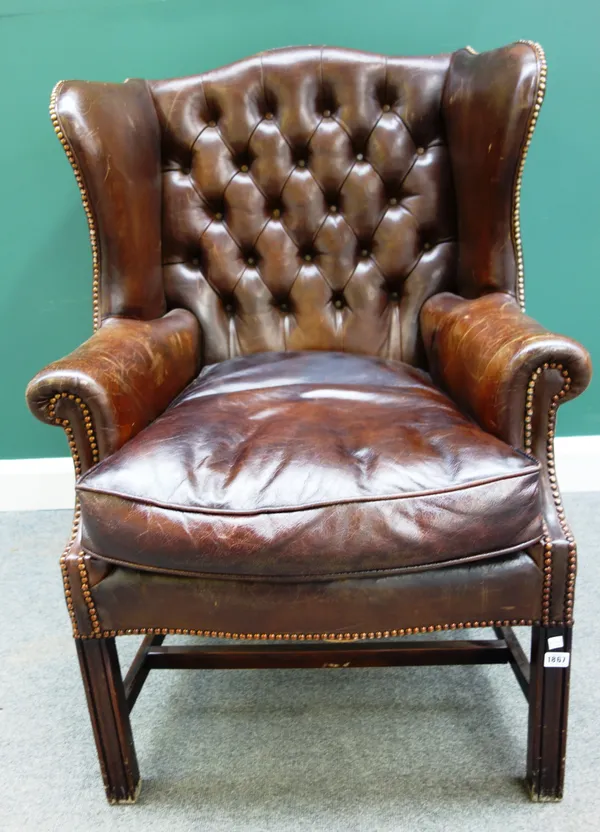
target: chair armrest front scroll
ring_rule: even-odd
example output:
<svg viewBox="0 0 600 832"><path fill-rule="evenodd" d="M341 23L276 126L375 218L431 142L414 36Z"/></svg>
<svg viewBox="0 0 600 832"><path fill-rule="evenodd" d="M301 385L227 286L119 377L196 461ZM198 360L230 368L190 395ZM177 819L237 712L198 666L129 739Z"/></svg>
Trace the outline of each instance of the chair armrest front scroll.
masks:
<svg viewBox="0 0 600 832"><path fill-rule="evenodd" d="M196 375L200 354L200 334L198 320L189 312L178 308L161 318L149 321L113 318L108 320L91 338L66 357L49 365L32 380L27 389L27 402L33 414L43 422L60 425L65 429L78 474L115 451L155 419Z"/></svg>
<svg viewBox="0 0 600 832"><path fill-rule="evenodd" d="M494 293L468 301L450 294L438 294L424 305L421 318L422 332L433 378L448 391L457 404L485 429L511 445L534 455L540 461L542 472L541 505L544 521L544 538L531 552L543 571L541 618L543 624L572 624L577 554L575 542L566 520L556 476L554 445L556 414L560 404L580 394L589 384L591 373L590 359L586 350L573 340L549 332L523 313L512 295Z"/></svg>
<svg viewBox="0 0 600 832"><path fill-rule="evenodd" d="M472 300L465 300L452 294L442 293L432 298L424 305L421 317L422 332L432 377L448 392L456 403L485 429L515 447L530 450L537 429L546 433L546 425L536 420L532 411L533 395L544 387L550 403L559 404L580 394L589 385L591 370L589 355L583 347L569 338L551 333L523 313L511 294L494 293Z"/></svg>

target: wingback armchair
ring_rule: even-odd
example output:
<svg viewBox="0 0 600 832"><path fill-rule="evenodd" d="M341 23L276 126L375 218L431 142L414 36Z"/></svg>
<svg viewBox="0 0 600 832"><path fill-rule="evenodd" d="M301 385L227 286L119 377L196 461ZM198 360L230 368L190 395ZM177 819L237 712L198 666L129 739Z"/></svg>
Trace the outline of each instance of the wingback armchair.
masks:
<svg viewBox="0 0 600 832"><path fill-rule="evenodd" d="M576 552L560 499L552 446L558 406L582 392L591 377L587 352L571 339L552 334L525 315L519 207L523 165L546 86L546 65L540 46L523 41L484 54L465 49L441 56L391 57L333 48L289 48L268 52L195 77L122 83L59 82L51 97L51 119L79 184L92 238L94 333L81 347L37 374L26 394L36 417L65 430L77 473L73 533L59 561L108 800L134 802L140 782L128 715L150 669L164 667L349 667L375 665L510 663L530 705L527 781L533 799L558 799L562 795ZM114 638L132 634L145 636L126 678L122 679ZM494 638L457 640L444 631L492 627ZM512 629L517 624L532 630L531 659L527 659ZM166 635L206 637L201 643L162 644Z"/></svg>

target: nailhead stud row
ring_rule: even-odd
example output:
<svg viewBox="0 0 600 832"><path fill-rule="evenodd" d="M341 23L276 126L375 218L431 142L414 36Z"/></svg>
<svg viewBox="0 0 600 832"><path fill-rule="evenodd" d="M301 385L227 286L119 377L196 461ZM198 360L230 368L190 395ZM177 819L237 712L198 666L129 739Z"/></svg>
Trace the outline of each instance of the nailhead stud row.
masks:
<svg viewBox="0 0 600 832"><path fill-rule="evenodd" d="M61 419L56 416L56 408L57 402L61 399L67 399L75 403L81 411L82 416L92 455L92 460L95 465L99 460L99 451L89 408L81 398L71 393L61 392L63 393L57 393L49 400L48 407L48 419L55 424L63 427L67 436L67 439L74 462L75 470L77 476L81 475L81 462L74 435L70 422L66 419Z"/></svg>
<svg viewBox="0 0 600 832"><path fill-rule="evenodd" d="M544 98L546 88L547 66L544 50L539 44L528 40L520 40L519 42L527 45L534 49L539 65L539 76L534 105L530 117L525 142L521 151L514 191L512 215L513 235L517 268L517 277L516 296L522 310L525 310L524 283L524 267L520 218L521 189L524 166Z"/></svg>
<svg viewBox="0 0 600 832"><path fill-rule="evenodd" d="M561 390L553 396L549 407L546 443L547 468L551 491L560 525L568 546L567 573L563 617L567 625L571 625L573 620L574 586L575 582L577 554L575 541L566 519L557 481L554 452L554 443L557 409L571 387L572 381L568 371L559 363L545 363L533 371L527 386L525 414L524 451L531 454L533 441L532 428L533 408L536 384L542 373L550 369L560 372L563 378L563 384ZM550 620L550 614L552 591L552 544L550 534L545 526L542 541L544 552L544 572L542 602L542 624L547 625L560 623Z"/></svg>
<svg viewBox="0 0 600 832"><path fill-rule="evenodd" d="M89 578L85 562L85 552L80 552L78 558L78 568L80 576L81 588L87 607L92 629L94 635L100 637L102 632L100 626L98 617L93 600L89 584Z"/></svg>
<svg viewBox="0 0 600 832"><path fill-rule="evenodd" d="M58 92L63 81L59 81L55 86L51 94L50 103L50 117L56 134L72 167L79 189L84 209L88 222L90 242L92 251L93 283L92 291L93 297L93 319L94 331L100 326L100 269L98 239L98 235L89 197L82 174L72 149L62 129L56 109L56 103Z"/></svg>
<svg viewBox="0 0 600 832"><path fill-rule="evenodd" d="M56 393L48 402L48 421L64 428L73 460L76 477L80 476L82 472L80 455L76 443L72 427L68 419L61 419L56 416L56 406L59 400L67 399L79 407L83 420L92 455L92 460L94 464L99 461L99 452L90 411L81 398L71 393ZM60 564L67 606L71 620L74 636L79 637L77 622L74 609L71 586L66 561L69 552L78 530L81 511L78 500L76 502L72 527L70 538L60 559ZM80 577L82 584L82 591L90 612L90 602L93 608L93 602L89 593L89 586L87 597L82 583L88 584L85 563L83 563L83 571L80 564ZM98 629L93 631L99 631L99 625L96 615L96 622ZM82 564L81 555L78 562Z"/></svg>
<svg viewBox="0 0 600 832"><path fill-rule="evenodd" d="M353 633L235 633L223 631L181 628L138 628L96 631L91 636L81 635L77 636L83 640L93 638L106 638L127 635L187 635L247 641L266 640L299 641L327 641L346 642L350 641L380 639L420 634L429 632L450 631L461 629L507 626L530 626L539 624L539 621L531 619L514 619L506 620L463 622L448 624L441 624L409 628L373 632Z"/></svg>
<svg viewBox="0 0 600 832"><path fill-rule="evenodd" d="M63 581L65 597L68 610L72 625L73 633L75 638L79 637L77 622L73 603L71 586L66 561L68 554L77 534L81 512L78 499L76 499L73 522L70 537L60 559L60 565Z"/></svg>

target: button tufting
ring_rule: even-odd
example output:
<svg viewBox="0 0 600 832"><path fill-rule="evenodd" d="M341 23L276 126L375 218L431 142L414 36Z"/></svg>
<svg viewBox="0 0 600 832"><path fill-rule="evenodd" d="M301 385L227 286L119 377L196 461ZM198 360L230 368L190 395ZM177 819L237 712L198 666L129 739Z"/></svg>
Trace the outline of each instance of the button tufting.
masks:
<svg viewBox="0 0 600 832"><path fill-rule="evenodd" d="M356 160L358 161L362 161L364 160L364 156L362 153L358 153L357 155L356 153Z"/></svg>
<svg viewBox="0 0 600 832"><path fill-rule="evenodd" d="M364 247L361 251L361 256L364 257L368 257L369 255L369 250L365 248Z"/></svg>
<svg viewBox="0 0 600 832"><path fill-rule="evenodd" d="M214 216L215 220L217 220L219 221L223 219L223 215L221 212L217 212Z"/></svg>
<svg viewBox="0 0 600 832"><path fill-rule="evenodd" d="M244 173L248 172L249 168L248 169L248 165L244 164L240 166L240 171Z"/></svg>
<svg viewBox="0 0 600 832"><path fill-rule="evenodd" d="M297 163L298 167L302 167L302 168L306 166L306 162L304 159L300 159Z"/></svg>
<svg viewBox="0 0 600 832"><path fill-rule="evenodd" d="M425 153L425 149L422 147L417 147L416 151L417 155L422 155Z"/></svg>
<svg viewBox="0 0 600 832"><path fill-rule="evenodd" d="M269 120L272 120L273 118L273 114L272 112L269 112L265 113L265 118Z"/></svg>
<svg viewBox="0 0 600 832"><path fill-rule="evenodd" d="M208 125L211 129L212 128L216 127L216 121L212 120L211 119L208 123Z"/></svg>
<svg viewBox="0 0 600 832"><path fill-rule="evenodd" d="M189 176L191 172L191 168L187 167L182 167L181 170L181 174L185 176Z"/></svg>
<svg viewBox="0 0 600 832"><path fill-rule="evenodd" d="M344 301L340 298L336 298L333 302L334 307L337 309L342 309L344 305Z"/></svg>
<svg viewBox="0 0 600 832"><path fill-rule="evenodd" d="M338 209L337 205L333 204L329 206L329 210L331 213L335 213L339 210Z"/></svg>
<svg viewBox="0 0 600 832"><path fill-rule="evenodd" d="M395 301L399 299L400 296L398 291L396 290L391 290L389 294L390 299Z"/></svg>
<svg viewBox="0 0 600 832"><path fill-rule="evenodd" d="M331 112L329 109L325 109L323 112L323 117L328 118L331 116Z"/></svg>
<svg viewBox="0 0 600 832"><path fill-rule="evenodd" d="M287 313L289 310L289 305L285 302L281 302L279 305L280 310L283 312Z"/></svg>
<svg viewBox="0 0 600 832"><path fill-rule="evenodd" d="M281 215L281 210L278 208L276 208L272 210L272 217L276 219L280 217Z"/></svg>
<svg viewBox="0 0 600 832"><path fill-rule="evenodd" d="M232 313L234 308L232 303L226 303L224 308L227 313Z"/></svg>
<svg viewBox="0 0 600 832"><path fill-rule="evenodd" d="M397 198L393 197L392 196L389 200L389 204L393 206L397 205L398 203L398 202Z"/></svg>
<svg viewBox="0 0 600 832"><path fill-rule="evenodd" d="M390 112L391 108L392 107L388 104L384 104L382 108L383 112Z"/></svg>
<svg viewBox="0 0 600 832"><path fill-rule="evenodd" d="M304 260L308 262L312 261L312 255L308 253L304 255Z"/></svg>
<svg viewBox="0 0 600 832"><path fill-rule="evenodd" d="M198 257L195 257L191 259L191 261L192 265L197 266L200 264L200 261Z"/></svg>
<svg viewBox="0 0 600 832"><path fill-rule="evenodd" d="M431 250L432 246L431 243L427 242L426 241L423 245L423 249L424 251L428 251Z"/></svg>
<svg viewBox="0 0 600 832"><path fill-rule="evenodd" d="M256 263L255 258L251 256L249 256L246 261L247 265L252 266Z"/></svg>

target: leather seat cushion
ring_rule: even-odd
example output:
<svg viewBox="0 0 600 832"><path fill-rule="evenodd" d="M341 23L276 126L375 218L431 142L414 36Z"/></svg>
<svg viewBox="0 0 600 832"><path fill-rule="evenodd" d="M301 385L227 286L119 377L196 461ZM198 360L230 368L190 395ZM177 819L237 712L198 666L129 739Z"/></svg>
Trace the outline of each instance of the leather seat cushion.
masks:
<svg viewBox="0 0 600 832"><path fill-rule="evenodd" d="M82 543L85 550L113 562L161 571L258 580L308 580L383 575L489 558L522 549L541 538L539 463L484 432L435 387L425 372L396 361L339 352L256 353L207 367L161 416L118 451L88 471L77 483L82 515Z"/></svg>

